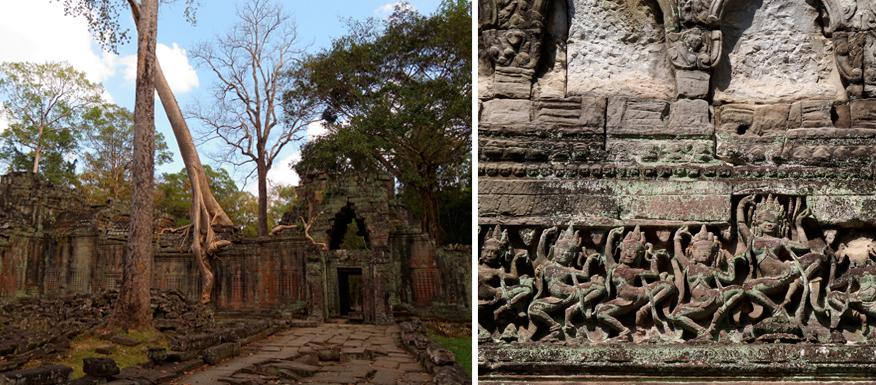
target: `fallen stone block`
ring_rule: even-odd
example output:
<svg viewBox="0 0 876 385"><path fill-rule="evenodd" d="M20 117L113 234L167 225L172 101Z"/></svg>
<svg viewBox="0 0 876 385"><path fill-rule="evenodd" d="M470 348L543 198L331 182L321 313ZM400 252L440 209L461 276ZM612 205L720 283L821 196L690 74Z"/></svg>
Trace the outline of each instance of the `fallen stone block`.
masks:
<svg viewBox="0 0 876 385"><path fill-rule="evenodd" d="M107 379L102 377L85 376L71 382L70 385L102 385L107 383Z"/></svg>
<svg viewBox="0 0 876 385"><path fill-rule="evenodd" d="M334 362L340 361L340 351L335 348L330 348L326 349L323 349L317 352L320 361L336 361Z"/></svg>
<svg viewBox="0 0 876 385"><path fill-rule="evenodd" d="M116 362L110 358L85 358L83 361L83 372L90 376L107 378L119 374L120 370Z"/></svg>
<svg viewBox="0 0 876 385"><path fill-rule="evenodd" d="M147 356L151 362L158 364L166 361L168 354L167 349L162 347L148 347L147 350Z"/></svg>
<svg viewBox="0 0 876 385"><path fill-rule="evenodd" d="M426 350L431 363L437 366L453 365L455 363L455 359L452 353L448 350L444 348L437 344L431 344Z"/></svg>
<svg viewBox="0 0 876 385"><path fill-rule="evenodd" d="M112 335L108 340L114 343L121 345L130 347L139 345L140 343L136 340L128 336L124 335Z"/></svg>
<svg viewBox="0 0 876 385"><path fill-rule="evenodd" d="M1 378L5 377L5 382L0 379L0 384L19 385L42 385L69 384L73 369L62 365L45 365L35 368L18 370L4 373Z"/></svg>
<svg viewBox="0 0 876 385"><path fill-rule="evenodd" d="M212 365L216 364L223 359L239 355L240 353L240 344L236 342L229 342L208 348L204 350L203 359L205 363Z"/></svg>
<svg viewBox="0 0 876 385"><path fill-rule="evenodd" d="M433 384L438 385L466 385L471 384L471 380L468 377L467 373L458 365L454 365L450 366L443 366L436 368L433 373L434 378L433 380Z"/></svg>
<svg viewBox="0 0 876 385"><path fill-rule="evenodd" d="M188 361L197 358L201 355L200 351L194 350L192 351L170 351L166 353L165 362L179 362Z"/></svg>

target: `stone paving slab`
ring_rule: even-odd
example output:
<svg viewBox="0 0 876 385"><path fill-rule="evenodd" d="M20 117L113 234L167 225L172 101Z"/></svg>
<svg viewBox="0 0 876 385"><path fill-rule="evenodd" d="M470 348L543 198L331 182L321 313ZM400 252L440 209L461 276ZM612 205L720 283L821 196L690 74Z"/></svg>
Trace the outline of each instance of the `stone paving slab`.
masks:
<svg viewBox="0 0 876 385"><path fill-rule="evenodd" d="M418 362L415 357L406 352L398 345L399 329L394 325L323 324L317 327L304 327L290 329L244 347L240 356L213 366L205 367L196 372L171 382L177 385L206 385L248 383L255 385L260 383L283 384L352 384L407 385L430 384L433 378ZM340 353L340 361L318 361L319 352L333 349ZM277 373L278 368L294 368L307 370L286 370Z"/></svg>

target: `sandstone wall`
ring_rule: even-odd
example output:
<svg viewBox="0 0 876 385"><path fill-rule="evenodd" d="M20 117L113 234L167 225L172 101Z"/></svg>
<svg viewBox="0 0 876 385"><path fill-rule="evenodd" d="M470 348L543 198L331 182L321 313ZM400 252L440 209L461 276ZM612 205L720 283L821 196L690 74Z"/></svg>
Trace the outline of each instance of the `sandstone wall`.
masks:
<svg viewBox="0 0 876 385"><path fill-rule="evenodd" d="M876 360L858 355L850 345L875 341L876 317L872 283L876 272L876 4L873 0L479 0L478 255L478 317L480 381L487 384L548 383L563 381L600 382L606 374L621 382L696 382L777 376L792 381L816 374L845 381L871 377ZM795 351L795 363L784 356Z"/></svg>

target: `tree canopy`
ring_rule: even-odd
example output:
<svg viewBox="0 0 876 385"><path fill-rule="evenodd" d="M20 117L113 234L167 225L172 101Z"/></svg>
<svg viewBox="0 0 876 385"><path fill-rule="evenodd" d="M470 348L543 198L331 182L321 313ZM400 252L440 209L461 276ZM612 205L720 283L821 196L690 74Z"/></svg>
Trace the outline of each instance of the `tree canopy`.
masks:
<svg viewBox="0 0 876 385"><path fill-rule="evenodd" d="M104 104L91 109L83 115L82 162L82 171L78 178L87 199L94 203L104 203L110 199L126 205L130 205L131 189L131 171L133 159L132 149L134 137L132 112L122 107L111 104ZM163 136L156 132L155 143L155 165L165 164L173 160Z"/></svg>
<svg viewBox="0 0 876 385"><path fill-rule="evenodd" d="M75 174L76 160L72 155L76 153L83 128L85 114L100 102L102 88L86 79L84 74L65 63L8 62L0 64L0 110L10 122L9 127L0 134L0 158L10 171L31 171L41 174L53 183L73 186L76 182Z"/></svg>
<svg viewBox="0 0 876 385"><path fill-rule="evenodd" d="M435 14L425 17L404 4L399 5L387 20L370 19L363 22L352 22L347 35L335 40L330 48L309 58L301 69L292 73L286 95L310 94L321 101L328 134L305 145L296 170L302 174L318 172L341 173L350 171L385 172L396 177L402 190L415 194L422 203L420 216L424 229L439 241L442 235L439 219L438 197L442 189L470 185L471 113L471 17L469 0L444 0Z"/></svg>
<svg viewBox="0 0 876 385"><path fill-rule="evenodd" d="M242 225L244 235L256 235L257 202L255 196L248 192L240 190L226 169L220 168L215 168L205 165L204 169L214 195L234 223ZM159 178L158 185L157 207L163 213L171 217L176 227L191 224L190 213L191 202L190 183L185 167L178 172L174 173L165 173Z"/></svg>

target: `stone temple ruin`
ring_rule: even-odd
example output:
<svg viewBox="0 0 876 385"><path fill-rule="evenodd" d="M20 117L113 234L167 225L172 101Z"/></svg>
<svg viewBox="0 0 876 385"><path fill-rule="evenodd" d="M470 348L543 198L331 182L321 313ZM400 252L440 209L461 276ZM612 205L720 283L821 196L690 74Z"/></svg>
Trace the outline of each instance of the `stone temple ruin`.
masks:
<svg viewBox="0 0 876 385"><path fill-rule="evenodd" d="M836 379L847 381L873 377L876 336L876 19L876 2L869 0L479 0L479 218L478 319L480 383L502 384L581 380L599 377L709 380L732 378Z"/></svg>
<svg viewBox="0 0 876 385"><path fill-rule="evenodd" d="M312 225L309 240L298 225L299 212L286 213L286 226L268 237L248 238L232 234L232 245L220 252L212 262L216 282L213 292L213 306L218 312L287 315L319 321L339 317L375 324L393 323L393 313L464 314L469 303L469 271L458 267L468 265L470 254L467 246L437 247L395 200L391 179L378 177L354 178L304 177L298 196L308 197L314 208L306 218ZM96 293L117 288L121 278L128 214L111 206L88 206L74 192L48 183L27 173L11 173L0 178L0 301L22 296L53 297L84 293ZM196 262L179 233L156 234L157 247L153 269L153 288L163 291L178 291L192 301L198 301L201 281ZM361 250L340 250L338 238L351 221L356 221L366 243ZM313 242L332 245L325 251Z"/></svg>

